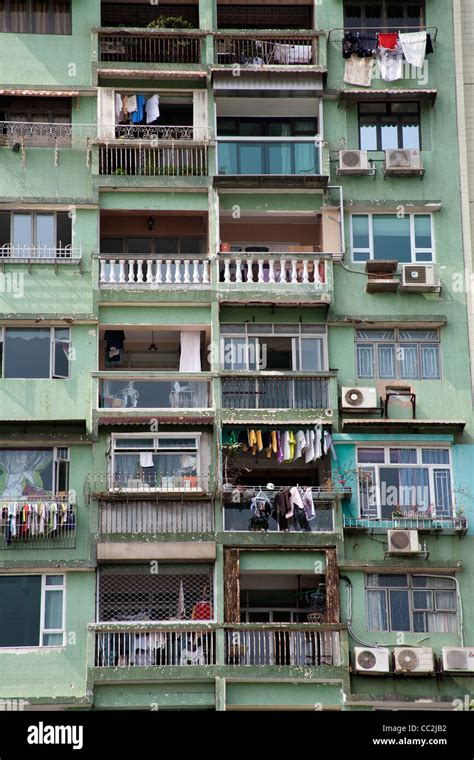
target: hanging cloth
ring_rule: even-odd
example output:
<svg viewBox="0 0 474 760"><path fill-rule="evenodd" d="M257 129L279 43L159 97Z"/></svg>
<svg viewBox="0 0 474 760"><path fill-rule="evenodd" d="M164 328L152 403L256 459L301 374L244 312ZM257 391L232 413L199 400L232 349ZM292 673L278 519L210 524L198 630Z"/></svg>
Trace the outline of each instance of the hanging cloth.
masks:
<svg viewBox="0 0 474 760"><path fill-rule="evenodd" d="M431 36L429 32L428 34L427 32L426 55L432 54L434 53L434 49Z"/></svg>
<svg viewBox="0 0 474 760"><path fill-rule="evenodd" d="M180 359L179 372L201 372L201 333L198 331L181 331L180 338Z"/></svg>
<svg viewBox="0 0 474 760"><path fill-rule="evenodd" d="M306 517L308 521L314 519L316 516L313 497L312 493L312 489L309 487L305 489L302 497L302 501Z"/></svg>
<svg viewBox="0 0 474 760"><path fill-rule="evenodd" d="M152 123L158 119L160 115L159 101L160 99L158 94L154 94L152 97L147 100L145 108L146 112L146 123L148 124Z"/></svg>
<svg viewBox="0 0 474 760"><path fill-rule="evenodd" d="M283 450L283 461L290 461L291 457L290 436L290 431L284 431L283 436L282 446Z"/></svg>
<svg viewBox="0 0 474 760"><path fill-rule="evenodd" d="M378 33L378 47L388 49L395 49L397 45L398 39L399 36L397 32L391 33Z"/></svg>
<svg viewBox="0 0 474 760"><path fill-rule="evenodd" d="M329 431L324 431L324 453L327 454L330 449L333 459L337 461L337 455L333 444L332 437Z"/></svg>
<svg viewBox="0 0 474 760"><path fill-rule="evenodd" d="M345 63L344 81L345 83L357 86L370 87L372 83L373 71L373 59L370 57L360 57L356 54L353 54Z"/></svg>
<svg viewBox="0 0 474 760"><path fill-rule="evenodd" d="M249 447L249 431L245 430L241 430L238 434L237 442L241 445L241 449L244 453L248 451Z"/></svg>
<svg viewBox="0 0 474 760"><path fill-rule="evenodd" d="M323 450L322 449L322 445L323 431L321 425L317 425L315 429L315 436L314 457L314 461L315 461L322 457Z"/></svg>
<svg viewBox="0 0 474 760"><path fill-rule="evenodd" d="M403 78L403 54L400 46L398 46L394 49L379 48L376 53L376 58L380 74L383 80L389 82L398 80Z"/></svg>
<svg viewBox="0 0 474 760"><path fill-rule="evenodd" d="M152 452L148 451L142 451L144 452L140 452L140 466L143 468L149 468L154 466Z"/></svg>
<svg viewBox="0 0 474 760"><path fill-rule="evenodd" d="M136 102L137 106L136 110L132 114L132 123L141 123L144 119L145 107L146 99L144 95L136 95Z"/></svg>
<svg viewBox="0 0 474 760"><path fill-rule="evenodd" d="M128 96L127 110L129 114L133 113L137 111L137 96L133 95L135 96Z"/></svg>
<svg viewBox="0 0 474 760"><path fill-rule="evenodd" d="M282 464L284 460L283 440L280 431L276 431L277 441L277 463Z"/></svg>
<svg viewBox="0 0 474 760"><path fill-rule="evenodd" d="M296 434L296 444L294 458L295 460L301 458L304 450L306 449L306 442L305 433L303 430L299 430Z"/></svg>
<svg viewBox="0 0 474 760"><path fill-rule="evenodd" d="M307 430L305 436L306 440L305 455L305 463L309 463L314 461L315 457L315 451L314 447L315 441L315 434L313 430Z"/></svg>
<svg viewBox="0 0 474 760"><path fill-rule="evenodd" d="M115 117L116 123L122 121L124 117L122 105L122 97L119 93L115 93Z"/></svg>
<svg viewBox="0 0 474 760"><path fill-rule="evenodd" d="M420 69L423 65L426 57L427 39L427 31L419 31L421 32L406 33L400 34L399 37L401 47L406 60L410 64Z"/></svg>

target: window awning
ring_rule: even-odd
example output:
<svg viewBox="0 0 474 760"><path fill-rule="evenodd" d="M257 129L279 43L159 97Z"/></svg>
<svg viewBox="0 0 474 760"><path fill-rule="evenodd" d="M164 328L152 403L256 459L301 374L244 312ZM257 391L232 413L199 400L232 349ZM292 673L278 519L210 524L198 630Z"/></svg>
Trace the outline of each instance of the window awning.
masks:
<svg viewBox="0 0 474 760"><path fill-rule="evenodd" d="M445 432L449 431L458 432L462 432L466 426L466 422L461 420L443 420L421 419L360 418L356 419L343 418L342 423L343 427L343 431L356 430L360 432L367 430L373 432L377 431L390 432L396 432L399 430L412 433L421 432L434 432L438 431Z"/></svg>
<svg viewBox="0 0 474 760"><path fill-rule="evenodd" d="M378 90L356 89L345 89L339 91L339 101L352 101L365 100L377 102L392 101L417 101L422 100L434 103L437 96L437 89L403 89L382 89Z"/></svg>
<svg viewBox="0 0 474 760"><path fill-rule="evenodd" d="M150 412L142 417L132 416L114 417L102 416L98 418L98 425L115 426L129 426L133 425L148 426L148 432L149 428ZM210 426L213 422L213 413L206 417L202 416L198 417L176 416L168 417L157 413L152 416L163 424L188 425L205 425Z"/></svg>
<svg viewBox="0 0 474 760"><path fill-rule="evenodd" d="M287 66L279 72L277 67L272 67L272 71L260 72L240 70L239 76L235 76L231 69L224 70L213 68L213 88L217 91L247 91L251 92L266 91L311 91L322 92L323 85L322 70L308 72L308 66L299 66L296 72L292 66L292 75L287 74Z"/></svg>
<svg viewBox="0 0 474 760"><path fill-rule="evenodd" d="M179 79L183 80L204 79L207 77L207 72L199 70L185 70L181 71L171 70L161 70L141 69L137 70L133 69L117 69L107 68L97 70L98 77L103 79L110 78L123 80L136 79L161 79Z"/></svg>

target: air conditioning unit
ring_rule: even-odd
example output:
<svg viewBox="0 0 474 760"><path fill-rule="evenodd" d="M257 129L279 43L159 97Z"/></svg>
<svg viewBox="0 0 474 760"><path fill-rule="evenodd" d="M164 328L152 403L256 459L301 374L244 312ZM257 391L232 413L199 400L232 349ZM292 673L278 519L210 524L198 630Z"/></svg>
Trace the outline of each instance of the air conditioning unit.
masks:
<svg viewBox="0 0 474 760"><path fill-rule="evenodd" d="M368 409L377 409L377 397L375 387L341 387L341 404L342 408L347 410Z"/></svg>
<svg viewBox="0 0 474 760"><path fill-rule="evenodd" d="M393 554L415 554L421 551L421 549L418 538L418 530L387 530L388 542L388 553Z"/></svg>
<svg viewBox="0 0 474 760"><path fill-rule="evenodd" d="M423 170L421 159L421 152L417 149L391 149L385 151L385 173L395 173L406 174L414 173L421 174Z"/></svg>
<svg viewBox="0 0 474 760"><path fill-rule="evenodd" d="M427 292L436 289L440 287L440 283L436 275L435 266L432 264L411 264L402 266L402 275L400 289L403 290L418 292Z"/></svg>
<svg viewBox="0 0 474 760"><path fill-rule="evenodd" d="M464 672L469 673L474 672L474 648L459 648L443 647L442 652L443 670L447 672Z"/></svg>
<svg viewBox="0 0 474 760"><path fill-rule="evenodd" d="M356 672L371 674L380 674L389 672L390 654L390 649L383 647L374 648L358 647L354 647L354 662Z"/></svg>
<svg viewBox="0 0 474 760"><path fill-rule="evenodd" d="M368 172L371 168L369 164L367 151L355 150L341 150L339 153L339 166L338 173L345 174L354 174Z"/></svg>
<svg viewBox="0 0 474 760"><path fill-rule="evenodd" d="M395 673L402 673L413 674L430 673L434 671L434 661L432 648L428 647L394 647Z"/></svg>

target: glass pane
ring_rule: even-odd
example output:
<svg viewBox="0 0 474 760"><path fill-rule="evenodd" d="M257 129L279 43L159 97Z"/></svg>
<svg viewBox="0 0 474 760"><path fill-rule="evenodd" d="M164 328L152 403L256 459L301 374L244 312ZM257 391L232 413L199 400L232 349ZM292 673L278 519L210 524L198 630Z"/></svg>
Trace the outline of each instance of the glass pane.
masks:
<svg viewBox="0 0 474 760"><path fill-rule="evenodd" d="M377 121L375 117L364 116L360 116L359 120L360 140L360 149L365 150L374 151L378 150L377 141Z"/></svg>
<svg viewBox="0 0 474 760"><path fill-rule="evenodd" d="M8 328L5 332L5 360L4 365L6 378L50 378L50 329L25 328L13 329Z"/></svg>
<svg viewBox="0 0 474 760"><path fill-rule="evenodd" d="M63 633L55 634L49 634L43 633L43 646L63 646Z"/></svg>
<svg viewBox="0 0 474 760"><path fill-rule="evenodd" d="M381 150L395 149L400 147L398 137L398 127L397 120L389 116L381 119Z"/></svg>
<svg viewBox="0 0 474 760"><path fill-rule="evenodd" d="M380 3L365 6L365 22L363 25L367 28L380 29L381 25L382 13L382 7Z"/></svg>
<svg viewBox="0 0 474 760"><path fill-rule="evenodd" d="M433 591L413 591L413 605L414 609L419 610L433 610Z"/></svg>
<svg viewBox="0 0 474 760"><path fill-rule="evenodd" d="M406 590L392 590L389 592L390 602L390 627L392 631L410 631L409 601L409 592Z"/></svg>
<svg viewBox="0 0 474 760"><path fill-rule="evenodd" d="M360 3L353 3L355 4L346 5L345 8L344 26L349 29L353 27L360 27L362 24L362 14L361 7Z"/></svg>
<svg viewBox="0 0 474 760"><path fill-rule="evenodd" d="M18 576L7 577L0 577L0 647L9 647L38 646L39 642L41 598L41 576Z"/></svg>
<svg viewBox="0 0 474 760"><path fill-rule="evenodd" d="M264 150L261 145L251 144L241 144L238 149L239 155L239 165L238 174L260 174L267 173L264 168L264 159L263 161ZM282 173L279 170L277 173Z"/></svg>
<svg viewBox="0 0 474 760"><path fill-rule="evenodd" d="M261 354L259 365L261 369L274 370L292 370L292 339L289 337L270 337L262 338L259 342Z"/></svg>
<svg viewBox="0 0 474 760"><path fill-rule="evenodd" d="M426 512L430 505L429 478L427 469L416 467L392 467L390 468L380 468L380 482L382 509L382 516L387 518L391 517L393 511L400 508L404 511Z"/></svg>
<svg viewBox="0 0 474 760"><path fill-rule="evenodd" d="M414 632L426 632L426 617L424 612L414 612L413 615L413 628Z"/></svg>
<svg viewBox="0 0 474 760"><path fill-rule="evenodd" d="M448 591L445 590L441 591L435 591L435 606L437 610L443 610L456 611L456 596L454 591Z"/></svg>
<svg viewBox="0 0 474 760"><path fill-rule="evenodd" d="M125 242L126 244L126 251L131 254L150 254L152 251L152 241L150 238L140 237L135 238L127 238Z"/></svg>
<svg viewBox="0 0 474 760"><path fill-rule="evenodd" d="M438 578L430 576L418 575L414 575L412 578L412 586L417 588L446 589L451 589L455 587L455 583L454 579L446 578Z"/></svg>
<svg viewBox="0 0 474 760"><path fill-rule="evenodd" d="M53 248L56 248L55 225L54 215L38 214L36 217L36 244L38 247L49 246Z"/></svg>
<svg viewBox="0 0 474 760"><path fill-rule="evenodd" d="M387 22L389 28L396 27L396 29L403 28L404 16L404 9L403 4L399 3L392 3L387 5Z"/></svg>
<svg viewBox="0 0 474 760"><path fill-rule="evenodd" d="M418 358L418 351L416 345L400 344L399 359L400 379L416 379L419 377Z"/></svg>
<svg viewBox="0 0 474 760"><path fill-rule="evenodd" d="M373 218L374 252L374 259L379 260L388 259L406 263L411 261L410 222L409 215L399 219L396 215L375 214Z"/></svg>
<svg viewBox="0 0 474 760"><path fill-rule="evenodd" d="M370 247L369 236L369 217L366 215L352 215L352 245L354 249L367 249Z"/></svg>
<svg viewBox="0 0 474 760"><path fill-rule="evenodd" d="M367 591L367 616L368 630L377 631L388 630L387 601L386 593L383 591Z"/></svg>
<svg viewBox="0 0 474 760"><path fill-rule="evenodd" d="M420 149L420 132L419 125L413 123L414 121L413 117L402 116L402 147L405 149Z"/></svg>
<svg viewBox="0 0 474 760"><path fill-rule="evenodd" d="M425 248L430 249L432 248L431 227L431 219L430 215L414 215L415 239L415 244L416 248Z"/></svg>
<svg viewBox="0 0 474 760"><path fill-rule="evenodd" d="M228 174L233 175L237 174L237 143L223 142L218 142L218 168L219 174Z"/></svg>
<svg viewBox="0 0 474 760"><path fill-rule="evenodd" d="M395 378L395 345L378 345L378 371L380 379L391 379Z"/></svg>
<svg viewBox="0 0 474 760"><path fill-rule="evenodd" d="M45 585L48 586L56 586L60 585L60 586L64 584L64 576L62 575L47 575L45 581Z"/></svg>
<svg viewBox="0 0 474 760"><path fill-rule="evenodd" d="M62 609L63 591L61 590L53 591L45 591L45 616L44 629L62 629Z"/></svg>
<svg viewBox="0 0 474 760"><path fill-rule="evenodd" d="M385 459L385 454L384 449L360 448L357 452L357 459L359 463L384 463Z"/></svg>
<svg viewBox="0 0 474 760"><path fill-rule="evenodd" d="M404 587L408 586L408 576L405 574L370 574L368 577L368 585L382 587Z"/></svg>
<svg viewBox="0 0 474 760"><path fill-rule="evenodd" d="M197 449L197 443L196 438L192 437L176 437L170 438L162 436L158 438L158 448L161 449Z"/></svg>
<svg viewBox="0 0 474 760"><path fill-rule="evenodd" d="M70 345L68 342L56 341L54 343L54 359L53 376L60 378L68 378L70 366L69 359Z"/></svg>
<svg viewBox="0 0 474 760"><path fill-rule="evenodd" d="M324 343L322 338L301 338L301 371L322 371L325 369L324 364Z"/></svg>
<svg viewBox="0 0 474 760"><path fill-rule="evenodd" d="M372 345L359 345L357 347L357 374L359 378L374 378L374 349Z"/></svg>
<svg viewBox="0 0 474 760"><path fill-rule="evenodd" d="M449 464L449 449L422 449L422 464Z"/></svg>
<svg viewBox="0 0 474 760"><path fill-rule="evenodd" d="M134 448L145 449L154 449L154 438L116 438L114 444L115 448L122 448L130 449Z"/></svg>
<svg viewBox="0 0 474 760"><path fill-rule="evenodd" d="M55 340L62 341L68 341L69 343L70 337L70 329L68 328L54 328L54 336Z"/></svg>
<svg viewBox="0 0 474 760"><path fill-rule="evenodd" d="M449 469L435 469L433 473L434 481L434 488L435 514L439 517L452 517L452 502L451 477Z"/></svg>
<svg viewBox="0 0 474 760"><path fill-rule="evenodd" d="M240 127L238 132L239 136L253 137L254 136L262 136L264 133L265 124L257 120L254 121L250 121L248 122L244 121L240 123ZM275 134L279 134L278 130Z"/></svg>
<svg viewBox="0 0 474 760"><path fill-rule="evenodd" d="M417 464L417 449L406 449L408 448L398 449L394 448L390 450L390 463L395 464Z"/></svg>
<svg viewBox="0 0 474 760"><path fill-rule="evenodd" d="M422 379L440 379L439 344L430 345L428 344L420 346L421 355L422 375Z"/></svg>
<svg viewBox="0 0 474 760"><path fill-rule="evenodd" d="M12 242L14 246L33 246L33 235L32 214L13 214L13 227Z"/></svg>

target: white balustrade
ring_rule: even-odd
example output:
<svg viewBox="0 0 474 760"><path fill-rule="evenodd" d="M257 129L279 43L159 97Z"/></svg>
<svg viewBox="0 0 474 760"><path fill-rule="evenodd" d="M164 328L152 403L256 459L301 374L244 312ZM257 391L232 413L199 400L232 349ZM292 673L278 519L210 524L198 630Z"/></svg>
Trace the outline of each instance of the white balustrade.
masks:
<svg viewBox="0 0 474 760"><path fill-rule="evenodd" d="M209 259L190 259L186 258L164 259L154 257L144 258L136 258L132 256L117 257L100 256L100 286L138 287L175 285L196 286L210 284L210 274Z"/></svg>
<svg viewBox="0 0 474 760"><path fill-rule="evenodd" d="M220 281L226 284L239 284L243 283L261 285L267 283L277 284L288 287L309 286L324 288L327 282L326 269L326 262L318 258L300 258L292 256L268 256L256 259L251 255L240 254L236 255L228 254L223 254L220 260Z"/></svg>

